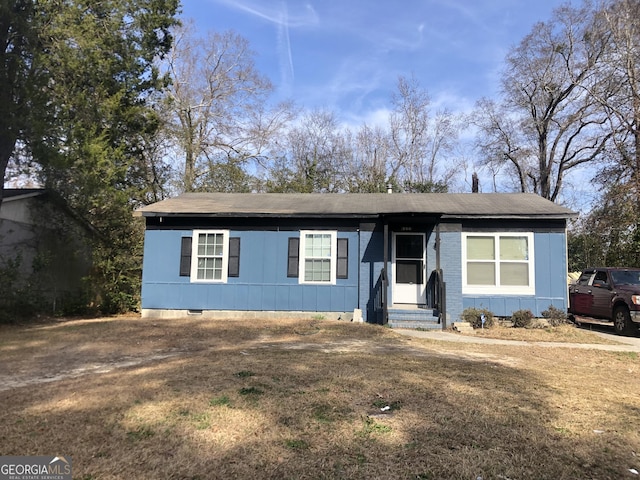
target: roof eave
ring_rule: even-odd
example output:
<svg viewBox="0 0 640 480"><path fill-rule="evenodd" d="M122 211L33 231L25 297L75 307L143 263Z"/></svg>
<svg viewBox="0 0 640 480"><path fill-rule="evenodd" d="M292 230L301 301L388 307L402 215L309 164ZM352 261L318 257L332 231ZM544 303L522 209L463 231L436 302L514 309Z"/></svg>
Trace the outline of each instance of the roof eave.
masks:
<svg viewBox="0 0 640 480"><path fill-rule="evenodd" d="M212 213L162 212L134 211L134 216L139 217L151 218L158 217L170 217L175 218L180 217L203 218L332 218L336 219L369 218L378 218L380 214L359 214L355 213L351 214L305 213L286 214L274 213L252 213L248 212L238 213Z"/></svg>
<svg viewBox="0 0 640 480"><path fill-rule="evenodd" d="M254 213L250 212L234 213L157 212L141 211L135 211L133 215L137 217L152 218L162 217L169 218L183 218L187 217L196 218L289 218L315 218L350 219L360 218L365 219L375 219L383 217L403 216L426 217L440 217L441 219L452 220L458 219L463 220L473 219L502 220L566 220L578 217L576 213L558 214L443 214L429 212L384 212L372 214L368 213L334 214L322 213L298 213L292 214L270 213Z"/></svg>
<svg viewBox="0 0 640 480"><path fill-rule="evenodd" d="M567 220L573 218L577 218L578 215L574 213L569 213L565 214L499 214L495 215L489 214L443 214L441 218L446 219L473 219L514 220Z"/></svg>

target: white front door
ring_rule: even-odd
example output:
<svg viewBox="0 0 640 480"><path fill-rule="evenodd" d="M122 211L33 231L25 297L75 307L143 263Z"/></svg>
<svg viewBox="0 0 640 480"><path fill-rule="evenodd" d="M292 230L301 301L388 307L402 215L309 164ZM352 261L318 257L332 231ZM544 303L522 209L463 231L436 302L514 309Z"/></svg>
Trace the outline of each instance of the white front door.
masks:
<svg viewBox="0 0 640 480"><path fill-rule="evenodd" d="M392 266L393 270L392 285L392 300L394 304L426 304L426 279L425 271L426 267L425 244L426 235L422 233L399 233L393 232L393 245Z"/></svg>

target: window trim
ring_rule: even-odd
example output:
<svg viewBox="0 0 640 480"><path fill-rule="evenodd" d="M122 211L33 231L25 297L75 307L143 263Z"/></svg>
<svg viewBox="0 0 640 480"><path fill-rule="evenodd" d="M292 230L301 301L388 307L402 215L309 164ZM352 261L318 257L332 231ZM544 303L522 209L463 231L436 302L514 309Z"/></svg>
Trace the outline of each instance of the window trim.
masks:
<svg viewBox="0 0 640 480"><path fill-rule="evenodd" d="M191 274L190 278L192 283L227 283L228 277L229 242L229 230L216 230L200 229L198 230L193 230L192 237L192 253ZM222 267L222 275L220 279L197 279L198 263L198 240L200 234L223 234Z"/></svg>
<svg viewBox="0 0 640 480"><path fill-rule="evenodd" d="M315 230L300 230L299 257L299 283L309 285L336 285L337 247L337 231ZM307 235L330 235L330 246L331 250L330 259L330 281L309 281L305 280L305 266L306 254L305 256L306 239Z"/></svg>
<svg viewBox="0 0 640 480"><path fill-rule="evenodd" d="M462 232L462 294L503 295L535 295L535 255L534 232ZM519 286L501 285L500 282L500 237L527 237L528 257L526 261L528 265L528 279L529 285ZM468 237L489 237L494 238L494 246L495 260L482 260L482 262L494 262L494 272L496 281L496 285L469 285L467 282L467 268L469 260L467 258L467 241ZM516 261L519 263L524 263L524 261Z"/></svg>

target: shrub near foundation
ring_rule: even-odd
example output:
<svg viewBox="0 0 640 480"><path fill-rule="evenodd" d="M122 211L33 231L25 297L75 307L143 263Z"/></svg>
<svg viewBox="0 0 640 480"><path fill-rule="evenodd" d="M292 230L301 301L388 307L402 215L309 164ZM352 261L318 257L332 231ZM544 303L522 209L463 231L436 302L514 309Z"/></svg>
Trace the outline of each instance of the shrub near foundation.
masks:
<svg viewBox="0 0 640 480"><path fill-rule="evenodd" d="M512 313L511 320L514 328L529 328L532 326L534 317L533 313L529 310L519 310Z"/></svg>
<svg viewBox="0 0 640 480"><path fill-rule="evenodd" d="M461 320L470 324L474 329L485 328L489 328L495 326L495 321L493 313L486 309L480 309L471 307L464 310L460 315ZM485 322L483 326L482 322L482 315L486 316L485 317Z"/></svg>
<svg viewBox="0 0 640 480"><path fill-rule="evenodd" d="M555 327L568 323L567 318L567 312L557 308L552 305L550 305L546 311L545 309L542 313L543 318L547 320L550 326Z"/></svg>

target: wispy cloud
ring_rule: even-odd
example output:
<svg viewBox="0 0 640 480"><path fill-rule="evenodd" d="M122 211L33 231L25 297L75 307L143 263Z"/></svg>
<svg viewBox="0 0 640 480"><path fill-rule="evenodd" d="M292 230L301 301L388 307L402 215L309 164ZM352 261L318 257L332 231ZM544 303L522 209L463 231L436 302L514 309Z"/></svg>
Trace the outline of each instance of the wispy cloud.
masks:
<svg viewBox="0 0 640 480"><path fill-rule="evenodd" d="M280 79L279 88L282 96L288 97L292 94L295 77L294 61L292 52L290 28L301 28L319 25L319 16L311 4L305 4L300 8L290 9L286 0L267 1L263 0L214 0L218 3L273 24L276 29Z"/></svg>
<svg viewBox="0 0 640 480"><path fill-rule="evenodd" d="M286 2L281 0L216 0L216 2L231 8L236 9L278 25L284 25L288 27L300 27L312 25L316 25L319 21L318 16L315 10L310 4L306 4L301 8L296 9L290 12ZM283 9L287 10L287 15L283 17L282 13Z"/></svg>
<svg viewBox="0 0 640 480"><path fill-rule="evenodd" d="M400 50L411 51L416 50L422 47L424 43L424 36L425 24L421 23L401 32L387 32L385 37L381 39L380 45L382 45L385 50Z"/></svg>
<svg viewBox="0 0 640 480"><path fill-rule="evenodd" d="M378 115L389 102L399 76L415 75L432 97L432 107L465 113L470 111L478 97L496 95L505 53L536 20L544 19L547 12L563 0L542 0L535 2L520 0L404 0L401 7L391 2L377 2L368 0L206 0L217 5L216 21L225 29L228 25L239 26L242 34L257 40L254 46L270 75L277 82L279 99L290 98L305 107L335 109L345 119ZM187 2L194 11L201 2Z"/></svg>
<svg viewBox="0 0 640 480"><path fill-rule="evenodd" d="M281 1L280 20L277 24L277 41L280 76L280 89L283 95L289 97L291 94L295 77L289 30L288 8L285 0Z"/></svg>

